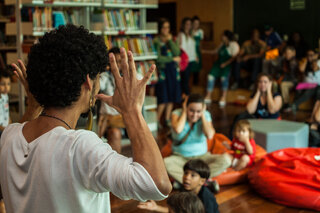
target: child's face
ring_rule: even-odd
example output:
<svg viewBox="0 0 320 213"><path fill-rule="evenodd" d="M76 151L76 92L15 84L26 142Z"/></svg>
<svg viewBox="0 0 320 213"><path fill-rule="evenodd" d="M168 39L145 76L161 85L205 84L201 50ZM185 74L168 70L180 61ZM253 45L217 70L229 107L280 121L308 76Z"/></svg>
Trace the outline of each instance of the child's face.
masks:
<svg viewBox="0 0 320 213"><path fill-rule="evenodd" d="M238 140L242 141L249 138L250 134L250 132L248 128L249 127L237 127L235 132L235 136Z"/></svg>
<svg viewBox="0 0 320 213"><path fill-rule="evenodd" d="M205 178L201 178L199 174L197 172L190 170L186 170L185 172L184 170L183 181L183 186L185 190L190 191L197 191L197 189L201 188L201 187L205 182Z"/></svg>
<svg viewBox="0 0 320 213"><path fill-rule="evenodd" d="M286 49L285 54L286 61L287 60L291 60L294 56L295 58L295 53L296 55L295 51L294 51L290 49Z"/></svg>
<svg viewBox="0 0 320 213"><path fill-rule="evenodd" d="M11 82L10 78L2 77L0 80L0 93L3 94L8 94L10 92L11 86Z"/></svg>

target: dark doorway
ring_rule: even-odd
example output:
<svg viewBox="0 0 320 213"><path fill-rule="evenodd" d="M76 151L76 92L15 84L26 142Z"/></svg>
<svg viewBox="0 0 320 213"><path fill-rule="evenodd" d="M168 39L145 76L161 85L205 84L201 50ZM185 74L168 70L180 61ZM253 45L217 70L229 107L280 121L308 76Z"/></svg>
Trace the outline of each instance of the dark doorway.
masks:
<svg viewBox="0 0 320 213"><path fill-rule="evenodd" d="M163 17L168 19L170 21L171 29L172 34L175 35L177 34L176 12L176 3L160 3L158 9L153 9L147 10L147 21L150 22L156 22L161 18Z"/></svg>

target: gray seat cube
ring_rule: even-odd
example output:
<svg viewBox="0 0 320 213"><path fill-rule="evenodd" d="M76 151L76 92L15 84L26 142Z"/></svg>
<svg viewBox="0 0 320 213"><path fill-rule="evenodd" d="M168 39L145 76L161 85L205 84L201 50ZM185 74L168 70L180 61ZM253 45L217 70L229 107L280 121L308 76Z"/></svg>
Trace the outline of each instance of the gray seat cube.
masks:
<svg viewBox="0 0 320 213"><path fill-rule="evenodd" d="M280 149L292 147L297 148L309 147L308 146L309 128L307 124L303 123L281 120L277 120L269 119L265 120L257 119L248 119L255 134L255 139L256 143L265 148L267 152L272 152Z"/></svg>

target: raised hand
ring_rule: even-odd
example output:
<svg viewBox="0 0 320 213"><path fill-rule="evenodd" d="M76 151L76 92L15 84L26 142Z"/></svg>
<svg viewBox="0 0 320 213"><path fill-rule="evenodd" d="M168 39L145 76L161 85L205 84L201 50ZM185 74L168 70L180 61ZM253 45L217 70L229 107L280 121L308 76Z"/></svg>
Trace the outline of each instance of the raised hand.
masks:
<svg viewBox="0 0 320 213"><path fill-rule="evenodd" d="M155 201L151 200L150 201L144 202L140 202L137 207L141 209L143 209L153 211L157 210L158 205L157 205Z"/></svg>
<svg viewBox="0 0 320 213"><path fill-rule="evenodd" d="M184 111L186 112L187 110L187 106L188 98L190 97L187 96L186 95L182 105Z"/></svg>
<svg viewBox="0 0 320 213"><path fill-rule="evenodd" d="M103 94L99 94L95 97L105 102L112 107L122 114L132 112L141 111L145 96L145 91L147 82L151 77L155 69L155 65L152 65L149 70L146 74L143 79L139 80L137 78L137 74L132 52L128 50L128 56L124 48L120 48L121 60L121 70L123 74L121 78L119 71L114 54L111 53L109 56L111 68L111 72L112 72L115 79L116 88L113 96L108 96Z"/></svg>
<svg viewBox="0 0 320 213"><path fill-rule="evenodd" d="M40 108L40 106L31 93L29 89L28 83L27 81L27 77L26 68L22 60L18 59L18 63L16 64L12 64L10 65L14 68L14 72L17 77L24 87L28 98L28 102L27 102L29 107L31 106L36 108Z"/></svg>

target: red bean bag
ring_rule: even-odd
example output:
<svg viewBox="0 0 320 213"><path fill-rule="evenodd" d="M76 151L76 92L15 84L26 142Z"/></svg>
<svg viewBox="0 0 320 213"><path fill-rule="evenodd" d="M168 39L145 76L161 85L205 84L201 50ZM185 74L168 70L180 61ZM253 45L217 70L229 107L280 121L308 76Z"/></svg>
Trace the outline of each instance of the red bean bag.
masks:
<svg viewBox="0 0 320 213"><path fill-rule="evenodd" d="M248 178L255 190L263 196L277 203L289 206L295 207L312 209L320 211L320 148L288 148L273 152L268 154L249 171Z"/></svg>
<svg viewBox="0 0 320 213"><path fill-rule="evenodd" d="M233 170L235 169L229 168L228 167L227 171L216 177L212 178L212 180L217 180L220 185L230 185L243 182L247 180L247 178L248 168L238 171ZM227 148L223 143L225 142L229 144L230 147L232 142L227 138L227 137L222 134L220 134L216 133L213 139L207 140L208 146L208 151L209 151L213 154L222 154L227 152L231 154L232 154L232 151ZM167 144L161 149L161 152L163 157L167 157L171 155L172 153L172 141L168 140ZM258 145L256 145L256 161L258 160L266 154L266 152L263 148Z"/></svg>

